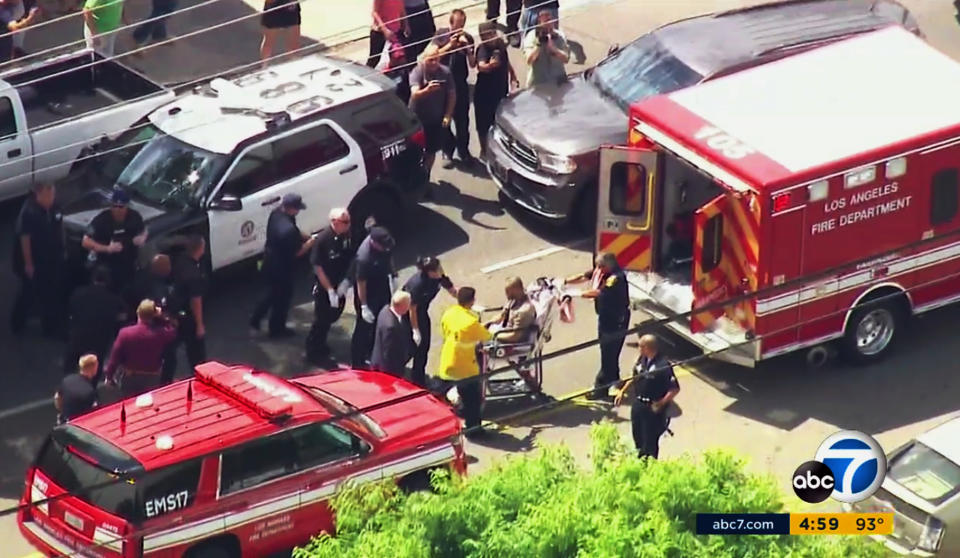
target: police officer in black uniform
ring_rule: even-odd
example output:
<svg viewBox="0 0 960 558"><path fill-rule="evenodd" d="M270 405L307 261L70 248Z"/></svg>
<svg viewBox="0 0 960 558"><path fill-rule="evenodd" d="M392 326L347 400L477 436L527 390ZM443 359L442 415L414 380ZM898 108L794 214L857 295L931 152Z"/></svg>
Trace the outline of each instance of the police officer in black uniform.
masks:
<svg viewBox="0 0 960 558"><path fill-rule="evenodd" d="M174 315L178 307L175 303L171 258L165 254L157 254L151 260L149 266L137 272L132 283L128 289L125 297L130 316L134 316L136 309L141 301L146 299L153 300L168 315Z"/></svg>
<svg viewBox="0 0 960 558"><path fill-rule="evenodd" d="M99 363L105 363L113 340L120 327L132 314L127 311L129 307L121 297L109 290L110 271L101 265L92 271L90 284L79 287L72 292L68 303L69 314L67 346L64 361L64 372L68 373L75 370L78 361L82 355L91 354L97 357Z"/></svg>
<svg viewBox="0 0 960 558"><path fill-rule="evenodd" d="M165 358L161 376L161 385L172 382L176 369L176 351L179 344L184 344L187 360L191 369L206 360L204 297L207 289L208 278L203 263L206 246L204 238L199 235L192 235L187 238L184 251L177 259L173 274L174 280L174 299L178 307L178 339L168 350L168 354Z"/></svg>
<svg viewBox="0 0 960 558"><path fill-rule="evenodd" d="M55 189L53 185L40 183L34 186L32 193L25 201L16 220L13 250L13 271L20 280L20 287L15 298L10 319L11 331L18 336L23 333L31 309L37 304L40 309L42 330L44 335L55 336L62 333L62 310L65 299L63 295L65 265L64 237L61 211L55 200Z"/></svg>
<svg viewBox="0 0 960 558"><path fill-rule="evenodd" d="M612 253L602 253L596 259L596 268L592 271L566 279L567 284L591 281L590 289L583 292L581 296L594 299L598 320L598 334L601 357L601 366L595 380L594 391L587 397L591 399L608 399L608 388L620 380L619 357L623 346L630 315L628 287L625 274Z"/></svg>
<svg viewBox="0 0 960 558"><path fill-rule="evenodd" d="M392 252L396 242L385 227L375 226L370 229L368 236L360 245L357 252L353 279L354 283L354 303L357 319L351 342L351 363L356 368L366 367L373 347L375 331L375 321L381 309L390 302L396 275L393 267Z"/></svg>
<svg viewBox="0 0 960 558"><path fill-rule="evenodd" d="M63 424L74 418L91 411L98 405L98 394L96 386L96 378L99 367L99 362L96 356L91 354L85 354L72 364L78 366L77 371L64 377L58 389L54 395L54 404L58 412L58 424Z"/></svg>
<svg viewBox="0 0 960 558"><path fill-rule="evenodd" d="M442 287L456 300L457 291L449 277L445 274L439 260L434 257L422 257L416 262L417 272L404 283L403 290L411 294L411 307L404 320L410 328L414 346L411 352L413 356L413 365L411 373L411 381L426 389L426 367L431 340L431 323L428 308Z"/></svg>
<svg viewBox="0 0 960 558"><path fill-rule="evenodd" d="M261 270L262 275L267 284L266 292L257 305L250 320L250 326L255 332L259 332L262 320L269 311L269 336L276 338L293 336L294 332L285 325L292 300L293 290L295 260L308 252L313 246L315 239L302 233L296 223L296 215L306 207L299 194L289 193L282 197L281 206L271 212L267 225L266 240Z"/></svg>
<svg viewBox="0 0 960 558"><path fill-rule="evenodd" d="M306 339L306 358L308 362L319 365L325 364L330 355L327 339L331 325L340 317L345 305L345 295L350 283L346 280L348 270L354 259L357 249L351 235L351 220L349 212L343 208L335 208L330 211L329 217L330 225L320 232L310 254L310 263L314 270L315 280L312 293L314 302L314 320Z"/></svg>
<svg viewBox="0 0 960 558"><path fill-rule="evenodd" d="M90 260L98 265L104 265L110 270L112 278L111 286L116 293L123 293L128 289L135 275L139 248L146 242L148 234L141 215L135 210L129 207L130 198L127 192L116 187L112 192L110 198L111 207L100 212L90 223L83 237L81 245L85 249L90 251Z"/></svg>
<svg viewBox="0 0 960 558"><path fill-rule="evenodd" d="M640 354L634 369L634 377L627 381L617 395L614 401L618 406L633 383L635 399L631 408L631 419L632 433L639 457L647 456L657 459L659 450L659 440L667 427L667 408L679 392L680 387L671 364L659 351L657 337L648 334L640 337Z"/></svg>

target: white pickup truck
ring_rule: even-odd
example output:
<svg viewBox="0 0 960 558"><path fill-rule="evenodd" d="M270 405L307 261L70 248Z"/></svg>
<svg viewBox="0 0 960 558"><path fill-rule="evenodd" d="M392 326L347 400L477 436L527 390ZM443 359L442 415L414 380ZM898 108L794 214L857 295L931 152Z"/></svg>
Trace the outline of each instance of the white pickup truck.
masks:
<svg viewBox="0 0 960 558"><path fill-rule="evenodd" d="M0 72L0 201L22 195L37 181L56 181L68 174L73 163L84 150L104 138L118 135L139 119L174 98L174 92L115 60L107 60L91 50L85 49Z"/></svg>

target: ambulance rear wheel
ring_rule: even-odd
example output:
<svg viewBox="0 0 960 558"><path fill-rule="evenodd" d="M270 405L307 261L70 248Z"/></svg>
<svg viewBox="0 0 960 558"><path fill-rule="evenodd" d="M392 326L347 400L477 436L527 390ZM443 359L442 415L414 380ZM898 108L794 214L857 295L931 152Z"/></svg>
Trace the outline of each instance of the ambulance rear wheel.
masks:
<svg viewBox="0 0 960 558"><path fill-rule="evenodd" d="M856 363L868 363L877 361L886 356L894 347L904 321L902 309L896 304L888 302L886 303L867 303L857 308L850 316L843 340L843 354L850 360Z"/></svg>

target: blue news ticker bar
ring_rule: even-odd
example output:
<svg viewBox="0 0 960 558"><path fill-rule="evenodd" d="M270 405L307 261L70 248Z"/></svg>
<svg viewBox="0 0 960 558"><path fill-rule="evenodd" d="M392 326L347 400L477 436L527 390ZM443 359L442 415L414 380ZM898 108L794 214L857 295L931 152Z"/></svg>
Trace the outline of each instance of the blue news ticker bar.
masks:
<svg viewBox="0 0 960 558"><path fill-rule="evenodd" d="M790 534L790 513L751 513L733 514L699 513L696 517L696 534L701 535L785 535Z"/></svg>

